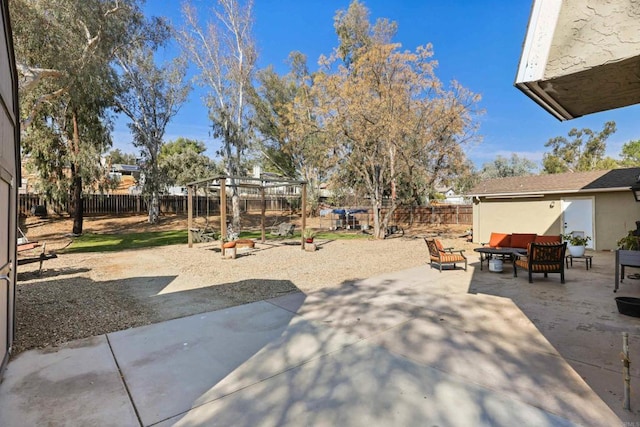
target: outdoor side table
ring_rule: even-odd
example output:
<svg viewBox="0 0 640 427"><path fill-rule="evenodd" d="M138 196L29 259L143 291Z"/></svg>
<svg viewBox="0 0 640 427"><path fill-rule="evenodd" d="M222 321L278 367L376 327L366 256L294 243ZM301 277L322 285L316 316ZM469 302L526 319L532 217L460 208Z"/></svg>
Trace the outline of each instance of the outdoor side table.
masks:
<svg viewBox="0 0 640 427"><path fill-rule="evenodd" d="M584 259L587 271L590 267L592 267L592 260L593 256L591 255L574 256L570 254L566 256L566 267L573 266L573 260L576 259Z"/></svg>

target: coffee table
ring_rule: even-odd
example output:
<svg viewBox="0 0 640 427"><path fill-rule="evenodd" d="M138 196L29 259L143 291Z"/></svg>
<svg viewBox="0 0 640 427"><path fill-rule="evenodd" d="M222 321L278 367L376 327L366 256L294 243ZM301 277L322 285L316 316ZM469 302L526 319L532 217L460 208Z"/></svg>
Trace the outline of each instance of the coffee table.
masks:
<svg viewBox="0 0 640 427"><path fill-rule="evenodd" d="M592 268L592 260L593 256L591 255L574 256L570 254L569 254L567 255L566 256L566 263L567 269L569 266L573 267L573 260L581 259L585 260L586 268L587 271L591 266Z"/></svg>
<svg viewBox="0 0 640 427"><path fill-rule="evenodd" d="M526 249L519 248L503 247L482 247L478 248L474 248L474 251L480 253L480 260L481 270L483 270L483 263L486 259L488 267L489 265L489 261L495 256L500 256L504 259L505 256L509 256L509 260L513 260L515 254L526 254Z"/></svg>

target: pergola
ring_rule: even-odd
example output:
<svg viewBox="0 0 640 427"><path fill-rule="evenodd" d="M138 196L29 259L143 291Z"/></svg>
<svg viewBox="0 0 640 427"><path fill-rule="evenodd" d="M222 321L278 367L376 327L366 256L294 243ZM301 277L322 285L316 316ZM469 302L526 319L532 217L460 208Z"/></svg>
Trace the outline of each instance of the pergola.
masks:
<svg viewBox="0 0 640 427"><path fill-rule="evenodd" d="M230 181L239 188L247 188L258 189L260 193L261 203L261 240L264 244L266 235L265 230L265 190L269 188L274 188L294 186L299 186L301 189L301 196L302 222L301 227L303 231L306 226L306 181L288 179L284 178L270 178L266 177L258 178L239 176L222 175L187 183L188 197L188 245L190 249L193 245L193 237L190 230L193 228L193 203L194 187L205 183L209 183L208 187L218 189L218 194L220 205L220 224L221 236L227 236L226 193L227 182ZM303 251L305 248L305 239L301 234L301 244Z"/></svg>

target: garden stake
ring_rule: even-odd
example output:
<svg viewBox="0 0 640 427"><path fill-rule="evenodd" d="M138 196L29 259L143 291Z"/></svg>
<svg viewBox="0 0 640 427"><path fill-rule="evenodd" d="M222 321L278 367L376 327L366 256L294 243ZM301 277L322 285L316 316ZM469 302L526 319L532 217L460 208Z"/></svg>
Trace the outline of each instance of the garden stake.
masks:
<svg viewBox="0 0 640 427"><path fill-rule="evenodd" d="M623 352L621 353L623 365L624 391L623 409L630 410L630 362L629 357L628 336L629 336L628 332L623 332Z"/></svg>

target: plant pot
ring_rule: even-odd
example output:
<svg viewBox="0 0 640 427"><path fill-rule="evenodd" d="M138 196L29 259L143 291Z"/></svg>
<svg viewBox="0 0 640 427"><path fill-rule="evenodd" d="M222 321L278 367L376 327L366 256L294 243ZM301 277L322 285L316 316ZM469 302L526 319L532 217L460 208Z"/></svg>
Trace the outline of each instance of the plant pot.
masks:
<svg viewBox="0 0 640 427"><path fill-rule="evenodd" d="M575 257L579 257L584 256L585 250L585 246L578 246L568 245L567 247L569 252L571 256Z"/></svg>
<svg viewBox="0 0 640 427"><path fill-rule="evenodd" d="M636 317L640 317L640 298L628 297L616 297L615 299L619 313L630 316Z"/></svg>
<svg viewBox="0 0 640 427"><path fill-rule="evenodd" d="M305 241L307 243L313 243L314 239L315 238L306 238Z"/></svg>

